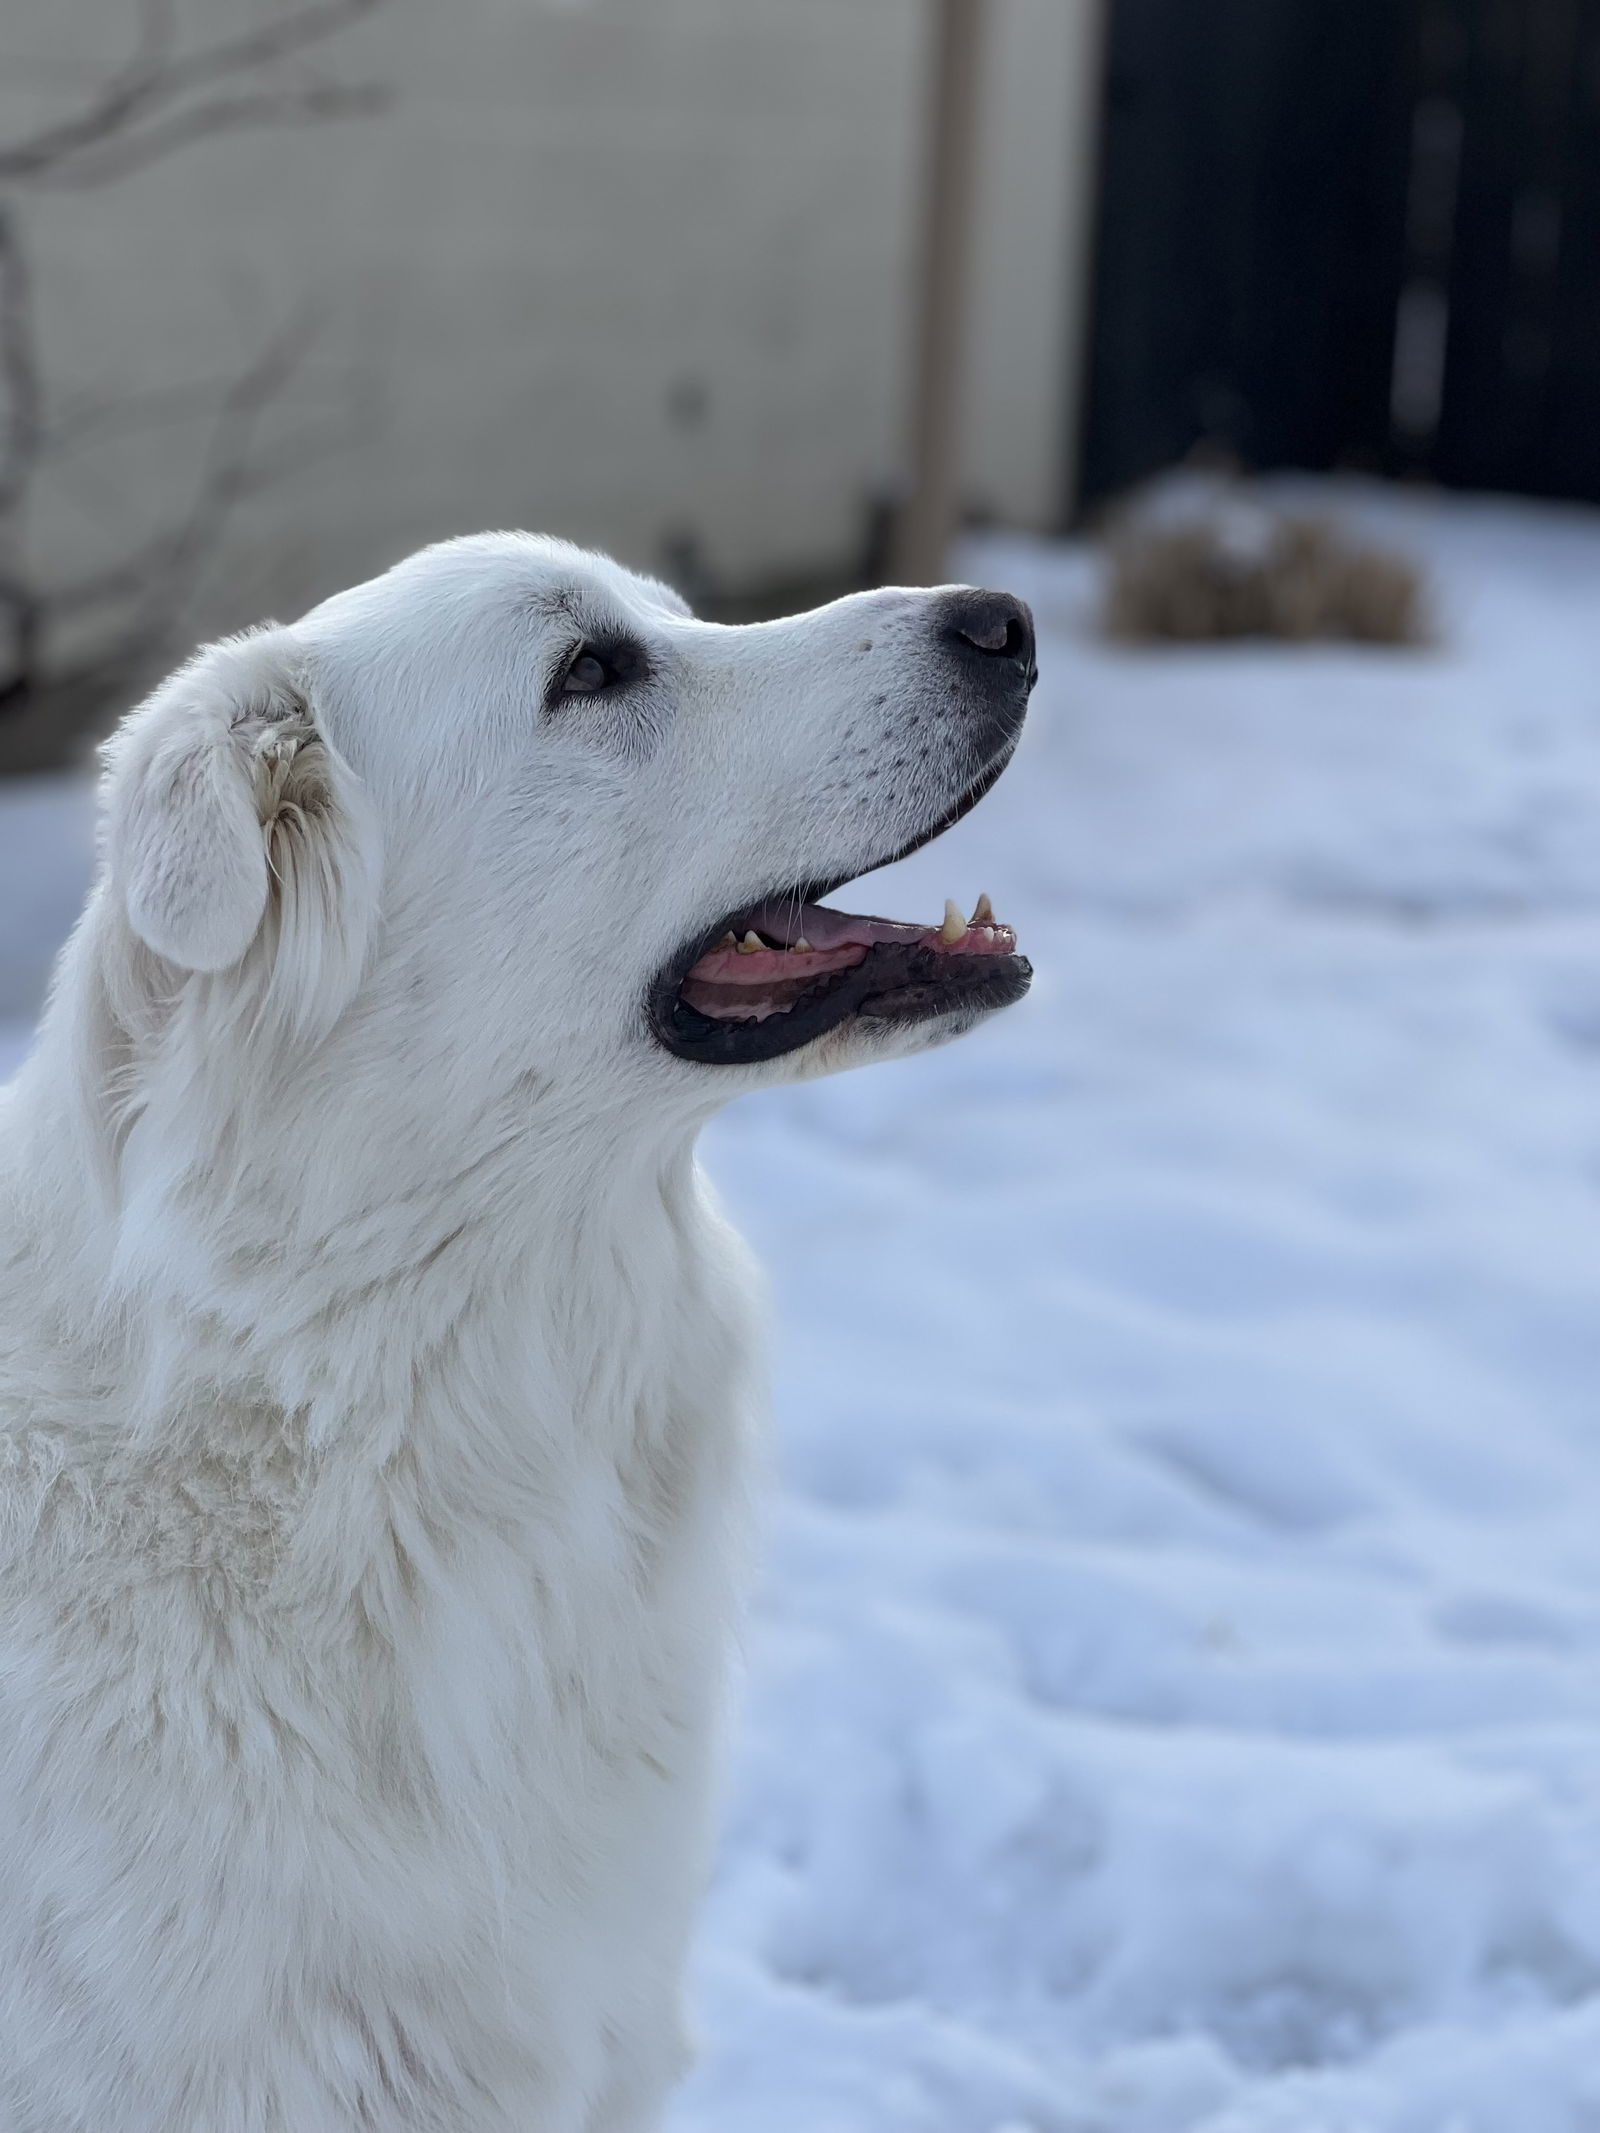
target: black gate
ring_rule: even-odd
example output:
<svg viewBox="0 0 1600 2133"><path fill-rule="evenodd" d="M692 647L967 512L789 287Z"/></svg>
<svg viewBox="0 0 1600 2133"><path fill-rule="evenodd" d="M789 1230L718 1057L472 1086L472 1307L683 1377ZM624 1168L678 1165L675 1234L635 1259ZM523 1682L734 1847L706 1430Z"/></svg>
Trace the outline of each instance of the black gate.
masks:
<svg viewBox="0 0 1600 2133"><path fill-rule="evenodd" d="M1430 476L1451 484L1600 500L1600 0L1111 0L1089 379L1078 501L1093 502L1208 444L1253 467L1353 467Z"/></svg>

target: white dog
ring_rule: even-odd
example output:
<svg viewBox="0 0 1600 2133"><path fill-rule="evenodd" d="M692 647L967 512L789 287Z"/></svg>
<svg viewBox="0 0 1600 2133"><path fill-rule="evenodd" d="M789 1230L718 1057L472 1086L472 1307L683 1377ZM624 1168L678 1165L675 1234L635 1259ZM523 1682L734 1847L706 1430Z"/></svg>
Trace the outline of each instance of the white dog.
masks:
<svg viewBox="0 0 1600 2133"><path fill-rule="evenodd" d="M1029 972L987 907L931 927L854 919L815 900L945 828L995 780L1016 742L1034 669L1027 610L1000 593L886 590L747 629L698 623L668 590L560 543L508 533L436 546L310 614L206 649L129 717L106 751L102 872L62 963L36 1052L0 1104L0 2128L25 2133L612 2133L652 2126L684 2055L679 1974L704 1865L718 1706L738 1580L753 1351L747 1268L695 1171L696 1130L732 1094L937 1042L1022 994Z"/></svg>

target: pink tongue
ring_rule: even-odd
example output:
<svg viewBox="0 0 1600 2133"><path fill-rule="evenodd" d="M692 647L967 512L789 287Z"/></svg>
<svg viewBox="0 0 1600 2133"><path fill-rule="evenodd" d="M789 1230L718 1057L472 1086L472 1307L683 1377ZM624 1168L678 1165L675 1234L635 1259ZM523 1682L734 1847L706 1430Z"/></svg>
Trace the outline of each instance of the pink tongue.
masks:
<svg viewBox="0 0 1600 2133"><path fill-rule="evenodd" d="M792 981L799 977L814 979L862 962L868 951L868 943L848 943L826 950L819 948L812 955L796 956L787 949L715 949L700 958L689 973L689 980L750 986L770 985L773 981Z"/></svg>
<svg viewBox="0 0 1600 2133"><path fill-rule="evenodd" d="M857 916L818 905L796 905L792 900L776 899L750 912L748 926L786 947L803 938L816 950L829 950L850 945L868 947L878 942L915 941L927 930L921 926Z"/></svg>
<svg viewBox="0 0 1600 2133"><path fill-rule="evenodd" d="M791 900L776 900L752 909L742 921L746 928L785 945L772 948L715 947L694 964L685 983L706 986L746 988L750 998L778 983L794 986L799 979L810 981L860 963L872 945L882 943L920 943L941 953L1003 955L1015 952L1015 931L1001 924L972 925L956 942L947 941L937 927L863 917L815 905L797 905ZM810 953L793 953L794 944L804 940Z"/></svg>
<svg viewBox="0 0 1600 2133"><path fill-rule="evenodd" d="M688 976L697 984L766 989L776 982L791 982L803 974L809 981L858 964L875 942L918 941L928 930L914 925L859 917L815 905L797 905L793 900L777 899L752 909L743 922L747 928L785 945L761 949L717 948L700 957ZM812 952L798 958L789 952L793 943L804 940Z"/></svg>
<svg viewBox="0 0 1600 2133"><path fill-rule="evenodd" d="M875 943L916 943L949 955L1011 955L1016 949L1014 930L997 923L971 924L955 942L946 939L941 929L851 915L819 906L779 900L752 909L741 922L747 935L754 931L785 945L744 949L736 944L712 949L698 959L683 981L683 999L708 1017L761 1020L786 1010L820 978L861 963Z"/></svg>

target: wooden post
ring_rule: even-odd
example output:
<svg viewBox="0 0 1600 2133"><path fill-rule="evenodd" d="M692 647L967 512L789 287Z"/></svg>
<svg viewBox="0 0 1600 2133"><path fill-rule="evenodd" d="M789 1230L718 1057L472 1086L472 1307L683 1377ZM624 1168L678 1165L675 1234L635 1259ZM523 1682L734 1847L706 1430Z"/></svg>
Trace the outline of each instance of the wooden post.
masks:
<svg viewBox="0 0 1600 2133"><path fill-rule="evenodd" d="M892 582L913 585L944 583L960 510L962 392L976 184L986 0L926 0L934 15L919 211L919 252L910 362L910 480L891 551Z"/></svg>

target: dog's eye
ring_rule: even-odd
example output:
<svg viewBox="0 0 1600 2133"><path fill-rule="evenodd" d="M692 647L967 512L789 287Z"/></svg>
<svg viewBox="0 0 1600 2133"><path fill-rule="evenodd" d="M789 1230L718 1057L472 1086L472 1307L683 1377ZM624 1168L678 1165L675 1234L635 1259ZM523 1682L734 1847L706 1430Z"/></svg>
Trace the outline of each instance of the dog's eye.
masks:
<svg viewBox="0 0 1600 2133"><path fill-rule="evenodd" d="M614 690L618 692L649 677L650 663L646 650L638 640L621 634L581 642L552 682L545 702L549 710L578 699L593 698Z"/></svg>
<svg viewBox="0 0 1600 2133"><path fill-rule="evenodd" d="M616 683L622 676L618 664L604 653L592 647L586 646L581 648L568 667L559 692L562 697L583 696L597 694Z"/></svg>

